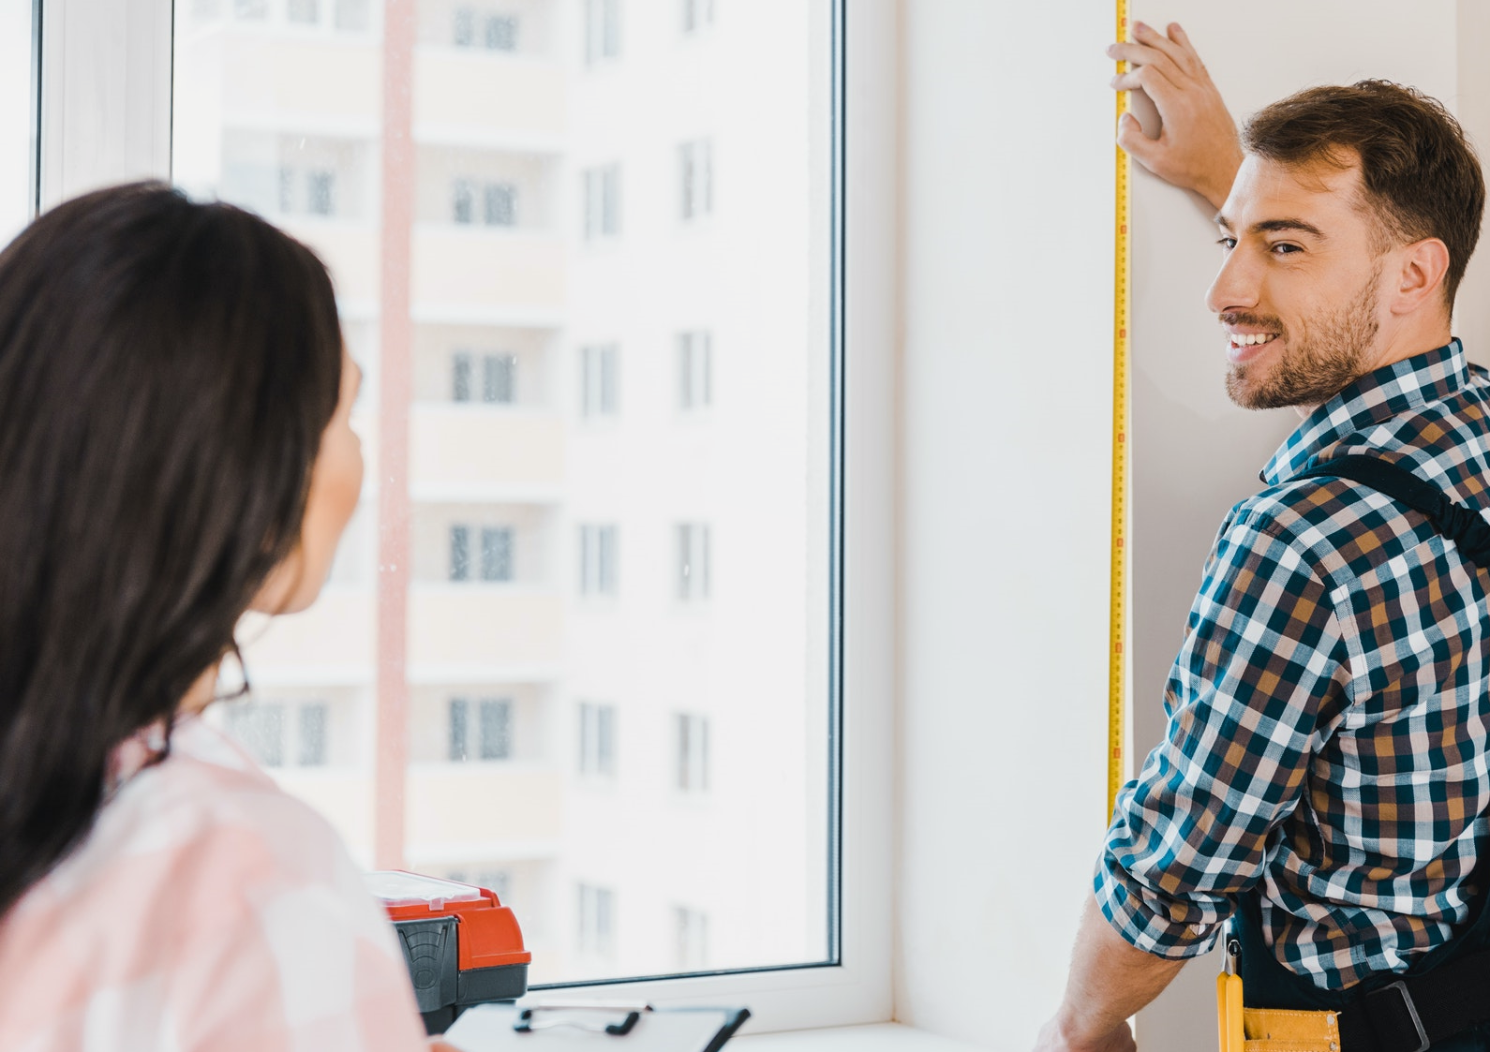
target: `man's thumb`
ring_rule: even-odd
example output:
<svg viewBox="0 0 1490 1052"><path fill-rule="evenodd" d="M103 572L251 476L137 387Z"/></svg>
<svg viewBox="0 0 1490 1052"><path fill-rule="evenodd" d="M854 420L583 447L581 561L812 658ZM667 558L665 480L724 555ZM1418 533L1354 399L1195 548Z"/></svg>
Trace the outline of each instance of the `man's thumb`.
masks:
<svg viewBox="0 0 1490 1052"><path fill-rule="evenodd" d="M1125 112L1118 121L1117 142L1122 149L1146 168L1152 169L1161 149L1160 140L1151 139L1145 135L1138 119L1130 112Z"/></svg>

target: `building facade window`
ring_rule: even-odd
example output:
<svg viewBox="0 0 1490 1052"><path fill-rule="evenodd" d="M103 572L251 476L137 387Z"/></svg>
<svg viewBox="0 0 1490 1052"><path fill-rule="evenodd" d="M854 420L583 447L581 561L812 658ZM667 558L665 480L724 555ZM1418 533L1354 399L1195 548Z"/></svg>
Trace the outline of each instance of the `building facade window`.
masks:
<svg viewBox="0 0 1490 1052"><path fill-rule="evenodd" d="M620 166L615 164L586 168L582 174L583 188L583 229L586 240L591 241L618 236L620 229L621 185Z"/></svg>
<svg viewBox="0 0 1490 1052"><path fill-rule="evenodd" d="M586 345L580 349L580 393L581 415L586 418L613 416L618 410L619 349L615 344Z"/></svg>
<svg viewBox="0 0 1490 1052"><path fill-rule="evenodd" d="M697 220L712 213L713 199L713 153L711 139L698 139L681 144L678 155L680 179L680 215L685 222Z"/></svg>
<svg viewBox="0 0 1490 1052"><path fill-rule="evenodd" d="M249 21L262 21L268 18L268 0L233 0L233 8L235 17L240 20Z"/></svg>
<svg viewBox="0 0 1490 1052"><path fill-rule="evenodd" d="M579 529L579 594L586 596L615 596L618 592L618 531L616 526L611 524L582 524Z"/></svg>
<svg viewBox="0 0 1490 1052"><path fill-rule="evenodd" d="M478 580L485 582L511 582L514 577L514 530L507 526L483 526L478 529L466 524L456 523L449 527L449 580L455 582ZM473 539L479 542L478 551L472 552Z"/></svg>
<svg viewBox="0 0 1490 1052"><path fill-rule="evenodd" d="M678 599L685 602L698 602L708 599L710 591L711 530L708 524L698 523L683 523L675 526L675 593Z"/></svg>
<svg viewBox="0 0 1490 1052"><path fill-rule="evenodd" d="M610 958L614 948L615 898L613 890L582 883L578 885L577 944L581 953Z"/></svg>
<svg viewBox="0 0 1490 1052"><path fill-rule="evenodd" d="M451 355L451 401L463 403L475 401L477 389L477 365L480 364L480 401L487 404L510 405L515 401L517 362L515 354L487 353L478 355L473 352L461 350Z"/></svg>
<svg viewBox="0 0 1490 1052"><path fill-rule="evenodd" d="M318 0L287 0L286 11L287 20L293 23L316 24L319 20L319 5Z"/></svg>
<svg viewBox="0 0 1490 1052"><path fill-rule="evenodd" d="M328 706L320 701L302 705L299 710L298 762L301 767L323 766L327 765Z"/></svg>
<svg viewBox="0 0 1490 1052"><path fill-rule="evenodd" d="M674 966L681 971L702 971L708 967L708 917L703 912L681 906L676 906L672 909L674 937Z"/></svg>
<svg viewBox="0 0 1490 1052"><path fill-rule="evenodd" d="M511 758L513 751L513 702L506 698L482 698L474 701L463 696L449 699L448 708L448 757L453 763L474 760L506 760Z"/></svg>
<svg viewBox="0 0 1490 1052"><path fill-rule="evenodd" d="M225 706L225 727L228 733L265 768L308 767L324 767L330 762L330 706L324 701L285 702L251 699Z"/></svg>
<svg viewBox="0 0 1490 1052"><path fill-rule="evenodd" d="M709 756L709 718L695 714L679 713L674 715L675 773L675 788L686 793L703 793L708 791L710 783Z"/></svg>
<svg viewBox="0 0 1490 1052"><path fill-rule="evenodd" d="M686 412L702 410L712 404L712 333L706 330L693 330L679 333L676 341L678 388L678 408Z"/></svg>
<svg viewBox="0 0 1490 1052"><path fill-rule="evenodd" d="M370 0L336 0L334 16L335 29L348 32L364 32L370 28Z"/></svg>
<svg viewBox="0 0 1490 1052"><path fill-rule="evenodd" d="M470 530L466 525L454 524L449 528L449 580L458 582L469 580L471 576L470 553Z"/></svg>
<svg viewBox="0 0 1490 1052"><path fill-rule="evenodd" d="M617 719L616 709L614 705L581 702L579 706L579 774L592 777L613 778L616 773L616 741Z"/></svg>
<svg viewBox="0 0 1490 1052"><path fill-rule="evenodd" d="M465 179L459 179L454 182L452 189L452 216L455 223L464 225L474 223L474 213L475 193L472 183Z"/></svg>
<svg viewBox="0 0 1490 1052"><path fill-rule="evenodd" d="M519 21L517 17L510 15L491 15L486 18L484 40L487 50L514 52L518 51L518 35Z"/></svg>
<svg viewBox="0 0 1490 1052"><path fill-rule="evenodd" d="M335 202L334 198L335 176L333 172L324 170L307 172L307 187L306 210L309 214L328 216L335 214Z"/></svg>
<svg viewBox="0 0 1490 1052"><path fill-rule="evenodd" d="M620 0L584 0L585 60L592 65L603 60L614 59L620 56Z"/></svg>
<svg viewBox="0 0 1490 1052"><path fill-rule="evenodd" d="M712 26L714 22L714 14L715 0L680 0L683 32L690 35L698 33Z"/></svg>
<svg viewBox="0 0 1490 1052"><path fill-rule="evenodd" d="M486 225L511 227L517 224L517 188L512 184L503 182L485 184L484 190L484 217Z"/></svg>
<svg viewBox="0 0 1490 1052"><path fill-rule="evenodd" d="M514 578L513 553L513 530L509 527L482 527L480 533L480 580L491 582L510 582Z"/></svg>

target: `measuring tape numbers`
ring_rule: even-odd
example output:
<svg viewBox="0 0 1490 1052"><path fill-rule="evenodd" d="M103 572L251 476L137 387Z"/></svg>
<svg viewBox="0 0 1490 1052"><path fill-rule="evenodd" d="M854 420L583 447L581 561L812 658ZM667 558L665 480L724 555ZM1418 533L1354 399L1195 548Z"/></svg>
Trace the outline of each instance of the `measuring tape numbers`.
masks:
<svg viewBox="0 0 1490 1052"><path fill-rule="evenodd" d="M1129 161L1123 149L1115 144L1114 309L1111 530L1108 733L1108 817L1112 816L1118 792L1127 778L1124 759L1126 672L1126 550L1128 505L1129 361L1130 338L1129 319L1130 266L1129 259ZM1116 27L1118 41L1128 40L1128 0L1116 0ZM1127 92L1115 93L1117 120L1128 110ZM1118 62L1118 73L1127 72L1128 63Z"/></svg>

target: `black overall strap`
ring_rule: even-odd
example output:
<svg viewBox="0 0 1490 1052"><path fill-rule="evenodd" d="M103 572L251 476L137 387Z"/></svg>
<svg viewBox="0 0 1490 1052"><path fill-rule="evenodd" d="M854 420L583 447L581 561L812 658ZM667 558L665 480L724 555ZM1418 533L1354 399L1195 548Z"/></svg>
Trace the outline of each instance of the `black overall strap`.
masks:
<svg viewBox="0 0 1490 1052"><path fill-rule="evenodd" d="M1480 567L1490 568L1490 524L1476 511L1452 500L1434 484L1422 479L1406 468L1370 455L1348 455L1323 462L1299 474L1296 478L1336 477L1348 479L1373 489L1425 515L1442 536L1454 541L1464 559Z"/></svg>
<svg viewBox="0 0 1490 1052"><path fill-rule="evenodd" d="M1343 1052L1422 1052L1477 1025L1490 1023L1490 951L1449 958L1422 974L1409 975L1350 999L1338 1018ZM1455 542L1463 559L1481 568L1490 568L1490 525L1474 510L1451 500L1442 490L1403 467L1369 455L1349 455L1320 463L1296 477L1340 477L1365 485L1426 516L1437 532ZM1483 905L1475 929L1486 924Z"/></svg>

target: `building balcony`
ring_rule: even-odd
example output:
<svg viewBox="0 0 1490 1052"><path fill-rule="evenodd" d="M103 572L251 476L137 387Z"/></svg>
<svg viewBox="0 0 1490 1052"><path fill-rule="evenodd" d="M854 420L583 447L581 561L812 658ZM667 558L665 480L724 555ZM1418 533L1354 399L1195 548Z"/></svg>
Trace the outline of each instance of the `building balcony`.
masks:
<svg viewBox="0 0 1490 1052"><path fill-rule="evenodd" d="M420 319L465 318L485 312L493 318L554 317L562 313L565 297L565 247L561 238L549 232L526 232L441 224L420 224L414 228L412 287L415 317Z"/></svg>
<svg viewBox="0 0 1490 1052"><path fill-rule="evenodd" d="M256 614L246 618L238 634L251 681L265 684L354 684L371 682L374 665L375 593L368 587L328 586L308 611L268 619Z"/></svg>
<svg viewBox="0 0 1490 1052"><path fill-rule="evenodd" d="M343 303L375 303L378 298L380 278L379 268L381 253L380 231L375 224L334 220L309 220L297 217L276 217L275 222L289 234L312 248L326 264L332 276L338 299Z"/></svg>
<svg viewBox="0 0 1490 1052"><path fill-rule="evenodd" d="M474 406L427 403L414 405L410 423L410 474L417 496L427 492L452 494L529 493L562 485L565 459L565 428L558 414L521 409L492 409Z"/></svg>
<svg viewBox="0 0 1490 1052"><path fill-rule="evenodd" d="M508 585L455 584L415 582L411 588L409 602L409 664L422 670L446 669L454 679L465 669L528 669L560 666L564 642L564 600L555 590Z"/></svg>
<svg viewBox="0 0 1490 1052"><path fill-rule="evenodd" d="M229 32L221 40L220 78L224 115L231 124L359 136L376 134L381 124L382 92L382 51L377 41L328 37L272 35L259 32Z"/></svg>
<svg viewBox="0 0 1490 1052"><path fill-rule="evenodd" d="M414 134L418 141L455 145L500 146L539 150L557 150L567 117L566 79L559 64L471 50L442 47L421 47L415 50Z"/></svg>
<svg viewBox="0 0 1490 1052"><path fill-rule="evenodd" d="M537 843L554 842L564 828L564 792L562 774L551 767L509 762L417 764L409 768L407 787L407 832L410 856L475 853L501 854L504 844L525 854Z"/></svg>

